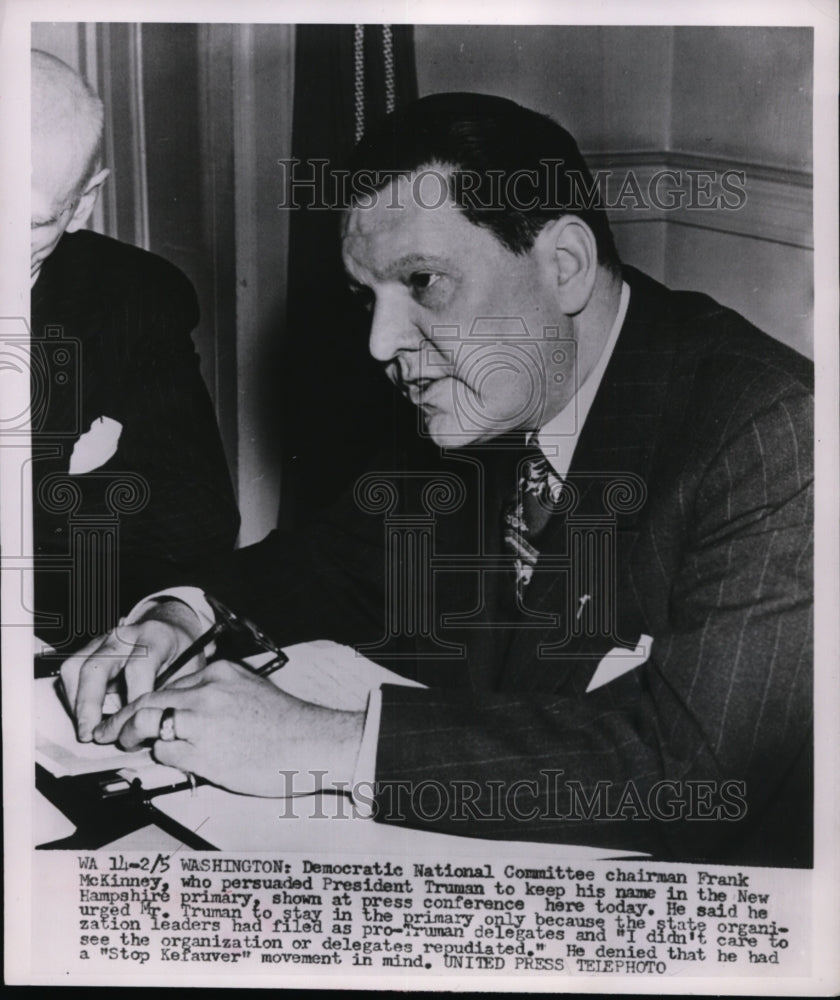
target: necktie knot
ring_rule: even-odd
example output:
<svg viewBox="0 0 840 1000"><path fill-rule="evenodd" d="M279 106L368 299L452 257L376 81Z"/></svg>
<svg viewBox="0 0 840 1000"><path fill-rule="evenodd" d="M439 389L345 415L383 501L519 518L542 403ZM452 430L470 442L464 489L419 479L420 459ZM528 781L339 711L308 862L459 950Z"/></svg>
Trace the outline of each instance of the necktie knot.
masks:
<svg viewBox="0 0 840 1000"><path fill-rule="evenodd" d="M561 496L563 483L541 451L534 447L519 463L516 497L508 505L505 511L505 547L514 557L517 595L521 598L530 580L539 555L536 541L546 526Z"/></svg>
<svg viewBox="0 0 840 1000"><path fill-rule="evenodd" d="M527 458L523 464L523 472L520 477L519 488L523 498L532 496L549 514L557 504L563 489L563 481L555 472L546 458L541 454L537 457Z"/></svg>

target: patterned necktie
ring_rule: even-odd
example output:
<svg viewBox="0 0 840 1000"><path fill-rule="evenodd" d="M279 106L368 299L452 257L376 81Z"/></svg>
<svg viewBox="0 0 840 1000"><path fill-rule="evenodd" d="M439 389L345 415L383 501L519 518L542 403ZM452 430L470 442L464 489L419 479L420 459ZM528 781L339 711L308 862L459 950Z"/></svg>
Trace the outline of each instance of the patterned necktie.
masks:
<svg viewBox="0 0 840 1000"><path fill-rule="evenodd" d="M563 482L538 448L533 448L520 462L516 498L507 505L504 514L504 540L506 549L514 556L516 594L520 602L531 579L539 554L536 542L549 521L563 488Z"/></svg>

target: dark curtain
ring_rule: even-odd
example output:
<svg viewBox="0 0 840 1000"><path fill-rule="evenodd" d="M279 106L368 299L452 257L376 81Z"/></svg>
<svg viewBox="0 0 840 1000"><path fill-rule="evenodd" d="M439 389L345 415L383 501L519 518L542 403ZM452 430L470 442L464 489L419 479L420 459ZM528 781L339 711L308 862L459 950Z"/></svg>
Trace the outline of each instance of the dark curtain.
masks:
<svg viewBox="0 0 840 1000"><path fill-rule="evenodd" d="M285 416L284 439L284 469L280 524L287 527L326 504L355 479L370 456L406 432L414 434L415 418L367 353L368 315L353 301L346 288L339 243L340 211L314 209L312 204L335 204L336 192L329 179L332 169L342 169L361 129L383 116L389 109L417 97L412 27L408 26L301 25L296 30L295 98L292 141L295 179L316 176L315 190L294 187L296 204L290 218L290 244L288 337L281 377ZM313 170L312 160L327 160L327 170Z"/></svg>

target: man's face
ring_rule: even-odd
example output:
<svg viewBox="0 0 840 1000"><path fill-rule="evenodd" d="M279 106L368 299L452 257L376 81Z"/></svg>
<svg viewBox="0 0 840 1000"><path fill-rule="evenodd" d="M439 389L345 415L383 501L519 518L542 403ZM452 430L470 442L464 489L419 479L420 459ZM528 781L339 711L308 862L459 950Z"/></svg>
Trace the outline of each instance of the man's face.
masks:
<svg viewBox="0 0 840 1000"><path fill-rule="evenodd" d="M422 173L400 179L379 194L373 207L352 207L345 220L342 255L353 286L369 296L373 312L369 346L372 356L383 364L389 377L421 411L427 432L438 445L456 447L493 438L507 431L536 429L558 412L573 393L569 354L556 338L570 336L568 320L557 307L556 280L550 257L535 248L519 256L506 249L489 230L473 225L450 200L439 206L444 178Z"/></svg>
<svg viewBox="0 0 840 1000"><path fill-rule="evenodd" d="M76 207L75 191L59 194L50 190L48 186L38 185L33 177L31 196L31 276L34 282L44 260L52 253L72 218Z"/></svg>
<svg viewBox="0 0 840 1000"><path fill-rule="evenodd" d="M31 217L31 279L34 284L42 264L52 253L65 231L75 231L85 223L93 207L99 187L107 175L107 169L85 180L88 167L89 153L70 135L44 135L35 130L32 137Z"/></svg>

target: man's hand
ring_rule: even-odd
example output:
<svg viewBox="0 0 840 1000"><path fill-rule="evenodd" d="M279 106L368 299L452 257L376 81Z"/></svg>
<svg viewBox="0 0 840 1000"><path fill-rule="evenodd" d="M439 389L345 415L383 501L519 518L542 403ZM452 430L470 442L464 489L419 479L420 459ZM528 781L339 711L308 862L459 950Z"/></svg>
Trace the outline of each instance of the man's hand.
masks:
<svg viewBox="0 0 840 1000"><path fill-rule="evenodd" d="M287 776L320 771L324 787L351 782L362 737L365 714L324 708L295 698L237 664L220 660L155 692L145 694L97 726L93 738L100 743L118 742L125 750L133 749L145 741L154 739L153 754L157 761L201 776L232 791L261 796L285 796L295 788ZM158 739L164 709L174 709L175 740Z"/></svg>
<svg viewBox="0 0 840 1000"><path fill-rule="evenodd" d="M125 702L132 702L145 693L153 690L156 675L201 633L201 625L196 615L182 601L172 600L154 605L136 624L119 626L106 635L93 640L62 664L60 674L67 701L76 721L78 740L88 743L93 737L93 731L102 718L102 707L109 684L122 675L125 686ZM202 653L183 669L194 670L203 666L204 658Z"/></svg>

